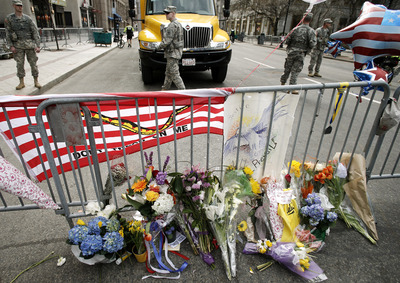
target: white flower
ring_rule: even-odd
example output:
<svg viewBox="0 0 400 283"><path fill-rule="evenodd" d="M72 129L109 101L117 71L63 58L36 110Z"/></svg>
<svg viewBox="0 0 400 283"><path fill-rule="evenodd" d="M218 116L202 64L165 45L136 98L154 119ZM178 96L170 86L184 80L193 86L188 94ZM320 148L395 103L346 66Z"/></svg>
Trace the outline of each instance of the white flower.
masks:
<svg viewBox="0 0 400 283"><path fill-rule="evenodd" d="M212 220L210 221L215 221L216 208L218 207L211 205L210 205L206 207L205 208L205 212L207 219Z"/></svg>
<svg viewBox="0 0 400 283"><path fill-rule="evenodd" d="M160 193L166 194L168 189L168 185L163 185L159 186L160 188Z"/></svg>
<svg viewBox="0 0 400 283"><path fill-rule="evenodd" d="M168 212L173 208L174 204L173 198L171 195L167 194L161 194L159 198L156 200L152 206L152 208L156 213L158 215L164 214Z"/></svg>
<svg viewBox="0 0 400 283"><path fill-rule="evenodd" d="M100 202L100 206L98 202L89 202L85 207L86 214L89 214L96 215L104 206L102 202Z"/></svg>
<svg viewBox="0 0 400 283"><path fill-rule="evenodd" d="M111 205L107 205L104 210L101 211L97 213L97 216L102 216L108 219L109 219L112 213L116 210L116 206L113 204L109 204Z"/></svg>
<svg viewBox="0 0 400 283"><path fill-rule="evenodd" d="M225 207L223 203L222 203L218 204L218 205L215 212L219 219L220 218L222 217L224 213Z"/></svg>
<svg viewBox="0 0 400 283"><path fill-rule="evenodd" d="M347 177L347 168L341 163L339 163L336 171L336 176L343 179Z"/></svg>
<svg viewBox="0 0 400 283"><path fill-rule="evenodd" d="M203 191L201 191L201 193L199 195L201 201L205 200L204 199L205 192Z"/></svg>
<svg viewBox="0 0 400 283"><path fill-rule="evenodd" d="M190 186L186 186L186 188L185 188L187 192L190 192L191 191L191 187Z"/></svg>
<svg viewBox="0 0 400 283"><path fill-rule="evenodd" d="M66 258L60 256L58 259L57 264L57 266L61 266L65 264L66 260Z"/></svg>
<svg viewBox="0 0 400 283"><path fill-rule="evenodd" d="M315 166L315 171L321 171L325 168L325 164L321 163L317 163L316 168Z"/></svg>

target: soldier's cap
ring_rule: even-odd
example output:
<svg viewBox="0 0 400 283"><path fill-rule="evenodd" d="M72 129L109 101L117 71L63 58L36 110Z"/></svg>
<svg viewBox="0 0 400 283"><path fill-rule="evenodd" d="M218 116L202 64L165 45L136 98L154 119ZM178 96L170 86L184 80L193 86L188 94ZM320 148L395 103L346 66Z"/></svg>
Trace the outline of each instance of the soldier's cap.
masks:
<svg viewBox="0 0 400 283"><path fill-rule="evenodd" d="M330 18L326 18L325 20L324 18L324 23L327 23L332 24L333 22Z"/></svg>
<svg viewBox="0 0 400 283"><path fill-rule="evenodd" d="M176 7L174 6L168 6L164 9L164 13L168 14L169 13L174 12L172 13L176 13Z"/></svg>
<svg viewBox="0 0 400 283"><path fill-rule="evenodd" d="M313 14L311 13L306 13L304 14L303 14L305 22L306 21L311 21L313 16Z"/></svg>
<svg viewBox="0 0 400 283"><path fill-rule="evenodd" d="M23 4L21 0L12 0L12 2L14 5L18 5L23 6Z"/></svg>

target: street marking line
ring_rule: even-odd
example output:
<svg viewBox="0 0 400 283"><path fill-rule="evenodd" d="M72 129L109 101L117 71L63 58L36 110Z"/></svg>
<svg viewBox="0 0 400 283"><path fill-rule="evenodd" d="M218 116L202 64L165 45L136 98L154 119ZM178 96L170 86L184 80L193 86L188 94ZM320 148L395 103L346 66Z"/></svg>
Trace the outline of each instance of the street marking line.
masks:
<svg viewBox="0 0 400 283"><path fill-rule="evenodd" d="M272 69L275 69L275 67L268 65L262 63L251 59L245 57L244 59L258 64Z"/></svg>
<svg viewBox="0 0 400 283"><path fill-rule="evenodd" d="M308 78L304 78L304 79L314 83L317 84L321 84L321 82L313 80ZM364 96L362 96L362 99L364 99L368 101L372 100L371 99ZM358 97L358 94L351 92L348 93L352 95L354 95L352 96ZM374 100L372 101L375 103L379 104L382 102Z"/></svg>

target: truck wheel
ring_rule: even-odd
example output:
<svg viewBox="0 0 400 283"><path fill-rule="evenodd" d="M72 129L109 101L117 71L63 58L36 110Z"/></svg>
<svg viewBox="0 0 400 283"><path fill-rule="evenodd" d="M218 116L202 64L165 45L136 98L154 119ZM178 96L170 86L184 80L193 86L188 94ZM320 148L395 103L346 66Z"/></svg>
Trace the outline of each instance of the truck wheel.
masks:
<svg viewBox="0 0 400 283"><path fill-rule="evenodd" d="M221 83L225 80L227 72L228 67L229 66L225 65L220 67L215 67L211 69L211 71L212 77L214 82Z"/></svg>
<svg viewBox="0 0 400 283"><path fill-rule="evenodd" d="M153 79L152 73L152 69L149 67L145 66L144 67L142 63L141 65L142 79L144 83L144 84L148 84L152 83Z"/></svg>

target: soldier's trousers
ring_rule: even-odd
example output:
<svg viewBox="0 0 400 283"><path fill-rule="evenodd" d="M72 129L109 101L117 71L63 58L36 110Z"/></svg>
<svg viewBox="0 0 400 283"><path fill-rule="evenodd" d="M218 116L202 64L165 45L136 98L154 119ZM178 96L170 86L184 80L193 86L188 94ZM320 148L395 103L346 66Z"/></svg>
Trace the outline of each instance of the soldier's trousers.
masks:
<svg viewBox="0 0 400 283"><path fill-rule="evenodd" d="M310 53L311 58L309 67L308 68L309 73L312 73L315 65L315 73L319 73L322 60L323 56L323 50L312 50L311 55Z"/></svg>
<svg viewBox="0 0 400 283"><path fill-rule="evenodd" d="M290 85L294 85L297 84L297 78L299 74L302 70L304 63L304 57L305 57L304 53L291 53L293 54L288 54L288 55L285 61L284 68L284 72L281 77L280 79L281 83L286 83L290 75Z"/></svg>
<svg viewBox="0 0 400 283"><path fill-rule="evenodd" d="M15 53L13 55L17 65L17 77L21 78L25 77L25 71L24 67L25 59L25 54L31 67L31 73L33 77L38 77L39 73L37 66L38 57L34 49L21 49L17 48Z"/></svg>
<svg viewBox="0 0 400 283"><path fill-rule="evenodd" d="M175 84L178 89L185 89L185 86L179 72L179 59L169 58L167 58L167 63L166 67L164 85L163 83L162 89L166 90L170 89L172 81Z"/></svg>

